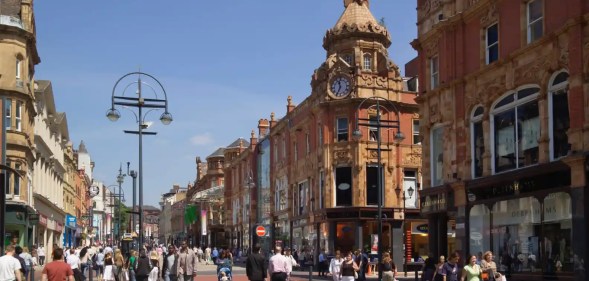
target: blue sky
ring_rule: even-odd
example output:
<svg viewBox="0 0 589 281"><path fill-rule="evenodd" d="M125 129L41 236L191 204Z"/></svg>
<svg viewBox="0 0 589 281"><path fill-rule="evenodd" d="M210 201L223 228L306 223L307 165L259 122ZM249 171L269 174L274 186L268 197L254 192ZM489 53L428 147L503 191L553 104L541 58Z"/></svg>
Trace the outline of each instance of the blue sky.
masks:
<svg viewBox="0 0 589 281"><path fill-rule="evenodd" d="M271 111L281 118L285 113L287 96L291 95L297 104L310 94L310 74L326 59L322 41L325 31L334 25L344 9L342 0L217 0L213 1L195 0L171 1L153 0L45 1L37 0L35 4L37 31L37 45L42 61L36 68L36 80L52 80L57 109L67 113L70 136L76 147L83 139L95 163L94 178L109 184L114 184L120 163L131 162L131 169L138 169L138 136L123 134L123 130L137 128L133 114L121 109L122 118L114 124L105 117L114 84L121 75L140 69L158 78L165 87L174 121L170 126L164 126L158 121L161 111L147 115L147 121L155 121L150 130L158 131L158 136L144 136L144 203L156 206L161 194L176 184L185 186L196 178L195 156L205 158L217 148L226 146L239 137L248 138L260 118L270 118ZM416 13L414 0L371 0L371 9L377 20L384 17L393 41L389 51L391 57L401 68L417 54L409 44L416 36ZM123 188L130 203L131 177L126 177Z"/></svg>

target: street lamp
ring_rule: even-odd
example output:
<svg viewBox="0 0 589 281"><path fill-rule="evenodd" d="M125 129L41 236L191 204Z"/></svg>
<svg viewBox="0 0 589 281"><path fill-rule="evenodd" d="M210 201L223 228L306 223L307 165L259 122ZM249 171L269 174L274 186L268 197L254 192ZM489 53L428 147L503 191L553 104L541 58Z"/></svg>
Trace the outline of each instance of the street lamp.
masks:
<svg viewBox="0 0 589 281"><path fill-rule="evenodd" d="M123 181L124 183L124 178L126 175L122 173L122 164L119 169L119 173L117 176L118 190L118 194L121 195L121 188ZM119 204L117 205L118 215L118 220L117 237L117 241L120 240L121 236L120 234L121 230L121 208L120 203L121 203L119 199Z"/></svg>
<svg viewBox="0 0 589 281"><path fill-rule="evenodd" d="M400 112L393 102L387 99L376 96L363 99L358 106L355 116L355 129L352 134L354 139L358 141L362 140L362 133L359 127L364 126L372 129L376 127L377 155L377 162L379 169L377 176L377 185L378 189L377 198L378 204L377 208L378 218L377 234L378 240L378 253L377 251L378 262L382 262L382 220L383 190L384 184L382 174L383 170L381 160L381 128L394 129L398 129L394 136L394 141L399 143L405 139L404 135L401 131L400 116ZM360 118L360 111L363 107L364 103L370 101L370 106L366 109L376 109L376 119L366 118ZM397 120L382 120L381 111L384 110L387 114L392 111L397 115ZM382 267L378 266L378 280L382 280Z"/></svg>
<svg viewBox="0 0 589 281"><path fill-rule="evenodd" d="M411 199L413 194L415 190L411 185L407 190L408 197L406 197L404 189L403 191L402 191L398 184L396 190L398 194L402 192L403 192L401 197L403 201L403 258L404 270L405 276L407 276L407 272L405 264L407 263L407 244L406 246L407 239L406 235L407 231L406 226L406 201L407 199Z"/></svg>
<svg viewBox="0 0 589 281"><path fill-rule="evenodd" d="M160 109L164 109L164 113L160 116L160 120L164 125L168 125L174 120L168 109L168 103L166 91L158 79L149 74L141 72L132 72L126 74L119 78L113 87L111 108L108 110L106 115L108 119L114 122L120 118L120 113L114 106L119 106L124 108L133 107L138 109L138 114L132 111L135 116L138 127L137 131L124 130L125 133L134 134L138 134L139 146L138 144L139 154L139 166L138 170L139 194L139 202L138 206L139 218L139 244L142 248L144 239L143 228L143 170L142 139L143 135L155 135L157 132L148 132L143 130L150 126L150 122L145 122L145 118L150 111ZM121 97L114 94L120 82L133 75L137 75L137 79L130 82L123 88ZM156 98L144 98L142 94L142 85L151 89ZM125 92L132 85L137 85L136 97L129 96L125 96ZM142 82L142 76L146 77L157 84L155 89L150 83ZM165 99L159 99L156 90L162 91ZM151 109L144 113L142 112L144 108Z"/></svg>
<svg viewBox="0 0 589 281"><path fill-rule="evenodd" d="M121 192L122 193L116 193L109 188L113 187L115 188L118 186L114 184L107 187L105 187L109 190L110 194L106 197L109 197L111 200L111 204L106 207L111 207L111 217L114 216L114 212L117 212L117 235L115 238L114 231L114 223L111 222L112 232L111 231L111 236L112 242L116 243L118 242L121 225L121 204L127 201L125 200L124 195L124 191L120 189L120 184L118 185ZM117 205L114 201L116 197L119 200ZM112 207L116 207L116 210L112 211ZM119 175L117 179L118 180L119 179Z"/></svg>

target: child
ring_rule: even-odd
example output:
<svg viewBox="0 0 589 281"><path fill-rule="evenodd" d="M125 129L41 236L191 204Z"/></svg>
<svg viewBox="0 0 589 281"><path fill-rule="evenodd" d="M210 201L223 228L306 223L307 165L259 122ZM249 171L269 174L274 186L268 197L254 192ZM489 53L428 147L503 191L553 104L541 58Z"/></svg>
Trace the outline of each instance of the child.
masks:
<svg viewBox="0 0 589 281"><path fill-rule="evenodd" d="M225 272L221 272L221 277L220 281L229 281L228 277L227 277Z"/></svg>

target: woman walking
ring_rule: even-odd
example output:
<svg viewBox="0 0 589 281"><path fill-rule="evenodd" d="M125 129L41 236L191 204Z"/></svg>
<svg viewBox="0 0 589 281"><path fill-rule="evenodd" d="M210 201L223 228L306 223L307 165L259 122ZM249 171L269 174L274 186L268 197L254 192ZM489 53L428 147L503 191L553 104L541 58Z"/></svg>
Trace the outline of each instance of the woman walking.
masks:
<svg viewBox="0 0 589 281"><path fill-rule="evenodd" d="M464 266L460 280L463 281L481 281L481 278L480 278L482 271L480 267L476 262L477 262L477 258L475 255L471 255L469 259L469 264L465 266Z"/></svg>
<svg viewBox="0 0 589 281"><path fill-rule="evenodd" d="M33 258L29 253L27 246L22 248L22 252L18 255L24 260L25 264L25 270L24 277L25 277L24 281L28 281L33 279L34 277L34 269L33 264L34 266ZM33 274L30 273L33 272Z"/></svg>
<svg viewBox="0 0 589 281"><path fill-rule="evenodd" d="M482 276L483 280L494 281L495 279L495 275L497 272L497 268L496 264L493 260L493 253L490 251L488 251L483 254L483 261L482 259L481 264Z"/></svg>
<svg viewBox="0 0 589 281"><path fill-rule="evenodd" d="M338 249L335 253L335 257L331 259L331 261L329 267L329 271L332 276L333 280L334 281L341 281L341 277L340 273L342 264L344 261L339 250Z"/></svg>
<svg viewBox="0 0 589 281"><path fill-rule="evenodd" d="M340 280L343 281L354 281L356 275L358 274L356 273L359 269L359 268L355 261L352 258L352 253L348 252L344 261L342 262L340 272Z"/></svg>
<svg viewBox="0 0 589 281"><path fill-rule="evenodd" d="M111 252L110 252L105 255L104 262L104 264L103 281L115 281L114 264L114 260Z"/></svg>
<svg viewBox="0 0 589 281"><path fill-rule="evenodd" d="M137 281L147 281L150 273L151 272L151 268L150 261L146 254L145 249L140 249L139 256L137 260L136 270L135 277Z"/></svg>
<svg viewBox="0 0 589 281"><path fill-rule="evenodd" d="M445 267L445 258L442 254L442 256L440 256L438 262L435 266L435 271L433 280L436 281L444 281L444 279L446 275L444 265Z"/></svg>

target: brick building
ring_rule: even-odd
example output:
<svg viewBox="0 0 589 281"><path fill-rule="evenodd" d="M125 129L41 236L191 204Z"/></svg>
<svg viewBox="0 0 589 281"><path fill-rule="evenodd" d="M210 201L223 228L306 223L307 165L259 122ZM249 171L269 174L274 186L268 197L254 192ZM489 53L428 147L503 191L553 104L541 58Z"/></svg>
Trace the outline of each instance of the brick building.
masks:
<svg viewBox="0 0 589 281"><path fill-rule="evenodd" d="M421 194L421 213L429 222L429 252L433 257L458 251L464 256L492 250L500 270L510 274L509 280L543 280L549 275L558 275L559 279L586 280L583 263L588 258L587 227L588 204L587 187L589 124L589 1L578 0L460 1L418 0L418 38L411 44L418 52L421 132L424 137L423 190Z"/></svg>

